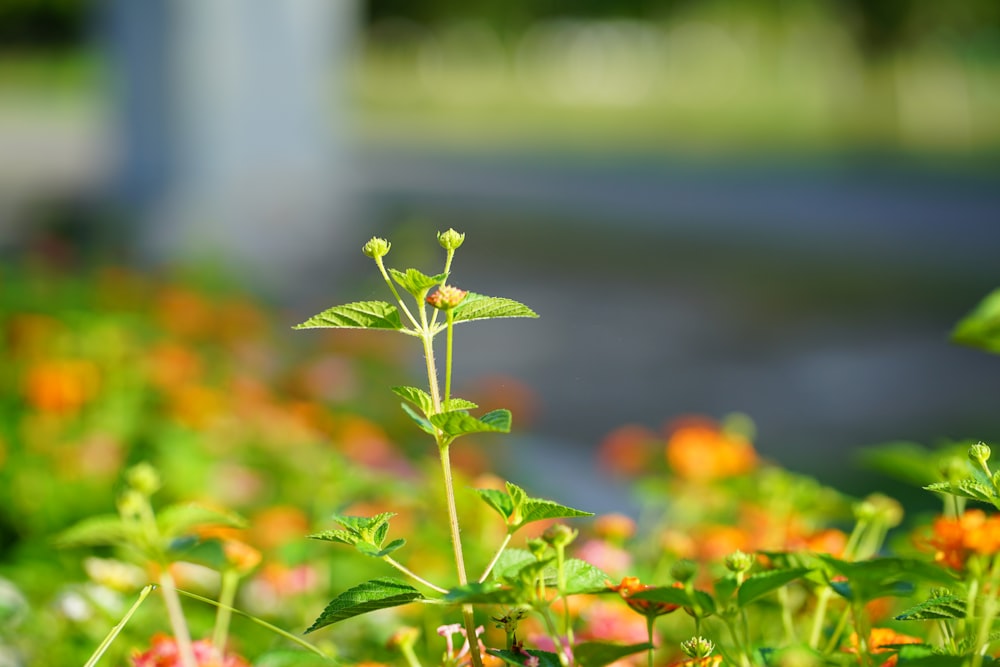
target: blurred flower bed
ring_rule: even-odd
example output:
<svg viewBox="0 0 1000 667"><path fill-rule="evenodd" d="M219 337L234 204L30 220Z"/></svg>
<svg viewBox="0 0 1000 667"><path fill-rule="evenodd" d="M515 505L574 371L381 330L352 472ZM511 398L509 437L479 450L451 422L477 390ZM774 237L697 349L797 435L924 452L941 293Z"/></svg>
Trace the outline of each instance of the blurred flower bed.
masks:
<svg viewBox="0 0 1000 667"><path fill-rule="evenodd" d="M289 350L277 334L288 322L233 290L195 288L111 267L69 276L46 269L4 269L0 422L0 666L78 665L107 643L101 664L170 667L183 664L160 599L128 610L164 569L185 593L184 612L192 636L186 647L198 665L270 667L327 664L260 622L300 636L332 596L364 579L385 575L385 564L350 549L332 549L305 536L330 527L331 517L370 517L394 512L393 535L413 536L404 556L432 580L450 577L448 528L434 462L405 418L368 392L384 390L386 376L405 375L394 338L343 333L302 335ZM904 506L880 493L856 500L759 458L752 421L732 415L720 421L694 416L671 421L661 433L633 424L606 435L599 452L602 468L633 483L643 509L637 518L612 513L579 523L577 532L550 520L537 521L517 542L537 552L558 543L601 575L601 594L558 595L546 601L566 623L568 636L604 652L577 655L579 665L987 665L1000 588L1000 530L996 515L965 507L969 499L1000 506L986 445L963 443L946 450L885 449L880 463L942 493L942 514L907 518ZM342 664L470 664L452 604L413 604L367 613L309 638L320 651ZM172 549L189 536L221 545L221 568L180 557L144 562L113 546L71 550L70 526L87 526L87 544L115 543L86 522L96 515L140 515L135 494L158 507L195 500L204 510L186 525L176 512L161 525ZM476 609L486 646L515 648L482 655L485 665L532 664L560 649L556 633L522 610L489 604ZM485 563L507 533L490 506L468 495L460 498L466 552L470 562ZM457 489L504 489L471 437L456 450ZM958 328L955 337L984 346L995 339L998 292ZM258 620L237 615L220 643L218 609L197 599L225 597L227 571L241 581L232 605ZM246 519L229 527L210 526L205 512L237 513ZM498 576L498 592L518 591L518 582ZM109 644L107 632L124 618L130 620Z"/></svg>

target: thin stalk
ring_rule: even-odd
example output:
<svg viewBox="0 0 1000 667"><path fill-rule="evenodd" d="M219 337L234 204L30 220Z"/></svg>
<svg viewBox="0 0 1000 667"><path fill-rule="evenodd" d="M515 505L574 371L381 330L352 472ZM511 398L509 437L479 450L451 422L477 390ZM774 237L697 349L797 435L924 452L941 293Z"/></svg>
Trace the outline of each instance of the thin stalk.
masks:
<svg viewBox="0 0 1000 667"><path fill-rule="evenodd" d="M863 613L860 609L860 604L852 603L849 608L854 621L855 631L858 638L858 652L862 667L866 667L871 664L871 650L869 644L869 630L863 620Z"/></svg>
<svg viewBox="0 0 1000 667"><path fill-rule="evenodd" d="M508 532L506 536L490 562L479 579L478 580L479 584L485 582L494 567L511 540L514 533Z"/></svg>
<svg viewBox="0 0 1000 667"><path fill-rule="evenodd" d="M566 588L565 557L565 546L560 544L556 547L557 561L557 588L559 595L563 602L564 620L564 626L568 644L573 647L575 640L571 620L570 608L565 593Z"/></svg>
<svg viewBox="0 0 1000 667"><path fill-rule="evenodd" d="M140 592L137 600L129 609L119 622L110 631L85 664L84 667L94 667L127 624L151 591L155 588L155 584L148 584Z"/></svg>
<svg viewBox="0 0 1000 667"><path fill-rule="evenodd" d="M654 661L654 628L655 616L651 615L646 615L646 625L648 641L650 647L647 652L647 667L653 667Z"/></svg>
<svg viewBox="0 0 1000 667"><path fill-rule="evenodd" d="M419 576L391 557L387 555L383 556L383 560L404 574L425 586L435 591L443 594L448 593L448 590L434 584Z"/></svg>
<svg viewBox="0 0 1000 667"><path fill-rule="evenodd" d="M834 631L829 639L827 644L823 651L823 654L828 654L832 652L836 646L846 626L852 610L848 607L843 610L843 612Z"/></svg>
<svg viewBox="0 0 1000 667"><path fill-rule="evenodd" d="M160 586L167 610L168 616L177 646L182 667L197 667L197 663L194 655L190 633L184 617L174 580L165 566L160 575Z"/></svg>
<svg viewBox="0 0 1000 667"><path fill-rule="evenodd" d="M444 401L446 405L449 402L451 393L452 368L453 348L453 333L454 317L453 310L449 309L446 313L446 322L447 326L446 333L446 350L445 383L445 392Z"/></svg>
<svg viewBox="0 0 1000 667"><path fill-rule="evenodd" d="M406 661L408 667L423 667L416 655L412 645L408 644L405 644L400 647Z"/></svg>
<svg viewBox="0 0 1000 667"><path fill-rule="evenodd" d="M998 586L1000 586L1000 558L993 556L989 578L990 588L984 599L982 616L977 630L976 641L977 648L972 661L972 667L981 667L985 655L990 644L990 632L998 610Z"/></svg>
<svg viewBox="0 0 1000 667"><path fill-rule="evenodd" d="M784 633L785 635L784 640L786 645L797 644L797 638L791 611L790 606L789 594L787 586L783 586L778 589L778 597L781 608L781 613Z"/></svg>
<svg viewBox="0 0 1000 667"><path fill-rule="evenodd" d="M422 337L428 382L433 408L435 413L441 412L441 400L433 347L433 336L425 331ZM436 436L440 447L440 433Z"/></svg>
<svg viewBox="0 0 1000 667"><path fill-rule="evenodd" d="M315 646L297 636L254 616L233 607L229 607L229 612L243 617L254 623L271 631L317 655L324 658L328 657L325 653ZM178 594L198 601L218 607L220 603L216 601L182 589L175 589Z"/></svg>
<svg viewBox="0 0 1000 667"><path fill-rule="evenodd" d="M381 274L400 307L414 326L419 328L419 324L406 305L388 274L385 268L383 261L381 257L376 257L375 261L379 269Z"/></svg>
<svg viewBox="0 0 1000 667"><path fill-rule="evenodd" d="M225 650L232 613L231 611L239 582L240 576L236 569L228 568L223 572L215 624L213 630L212 644L221 661L225 655Z"/></svg>
<svg viewBox="0 0 1000 667"><path fill-rule="evenodd" d="M545 622L546 627L552 640L561 664L565 667L569 667L570 661L566 646L562 642L554 623L549 608L545 607L542 613L542 617Z"/></svg>
<svg viewBox="0 0 1000 667"><path fill-rule="evenodd" d="M738 652L741 667L751 667L751 663L748 658L747 651L739 637L737 632L733 624L729 618L725 618L725 624L735 645Z"/></svg>

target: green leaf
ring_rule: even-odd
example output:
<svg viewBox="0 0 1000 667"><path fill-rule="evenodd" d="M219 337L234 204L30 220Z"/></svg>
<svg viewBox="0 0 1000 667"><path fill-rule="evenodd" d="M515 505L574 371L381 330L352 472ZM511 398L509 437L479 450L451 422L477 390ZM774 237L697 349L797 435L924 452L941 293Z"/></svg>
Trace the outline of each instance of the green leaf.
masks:
<svg viewBox="0 0 1000 667"><path fill-rule="evenodd" d="M509 433L511 425L511 414L509 410L500 409L489 412L478 419L461 410L457 411L444 412L430 416L431 423L451 438L456 438L462 435L481 432L488 432Z"/></svg>
<svg viewBox="0 0 1000 667"><path fill-rule="evenodd" d="M507 298L486 296L470 292L465 298L453 311L453 322L457 323L475 320L518 317L537 318L538 316L533 310L518 302Z"/></svg>
<svg viewBox="0 0 1000 667"><path fill-rule="evenodd" d="M402 605L417 600L425 599L420 591L401 581L389 578L381 578L366 582L346 591L330 602L316 621L304 632L307 634L337 622L370 612Z"/></svg>
<svg viewBox="0 0 1000 667"><path fill-rule="evenodd" d="M529 658L534 657L538 659L538 667L562 667L558 654L541 650L531 649L526 649L520 652L516 652L507 650L491 649L487 649L488 654L501 658L506 664L524 666Z"/></svg>
<svg viewBox="0 0 1000 667"><path fill-rule="evenodd" d="M499 490L493 489L473 489L487 504L498 512L505 521L512 515L514 508L513 502L509 495Z"/></svg>
<svg viewBox="0 0 1000 667"><path fill-rule="evenodd" d="M473 410L479 407L477 404L468 400L456 397L452 397L444 404L443 409L445 411Z"/></svg>
<svg viewBox="0 0 1000 667"><path fill-rule="evenodd" d="M691 597L685 589L668 586L663 587L656 587L634 592L629 595L629 599L645 600L660 603L677 605L683 607L690 607L694 605Z"/></svg>
<svg viewBox="0 0 1000 667"><path fill-rule="evenodd" d="M436 434L436 430L429 420L417 412L409 405L402 402L401 407L403 410L420 429L432 436Z"/></svg>
<svg viewBox="0 0 1000 667"><path fill-rule="evenodd" d="M521 519L518 526L522 526L531 522L548 519L585 517L593 516L593 513L575 509L544 499L529 498L523 504L521 511Z"/></svg>
<svg viewBox="0 0 1000 667"><path fill-rule="evenodd" d="M820 555L820 559L829 567L846 578L846 582L830 581L830 586L839 594L846 598L866 602L880 597L906 595L912 590L915 581L923 581L948 585L956 583L955 575L937 565L920 560L903 558L879 558L856 562L843 561L827 555Z"/></svg>
<svg viewBox="0 0 1000 667"><path fill-rule="evenodd" d="M369 544L359 542L356 546L357 550L366 555L377 558L381 558L395 551L405 545L405 539L400 538L393 541L381 548L377 548Z"/></svg>
<svg viewBox="0 0 1000 667"><path fill-rule="evenodd" d="M351 303L330 308L293 327L293 329L332 328L343 328L389 330L404 330L398 310L395 306L383 301L365 301Z"/></svg>
<svg viewBox="0 0 1000 667"><path fill-rule="evenodd" d="M896 620L918 620L941 619L961 619L966 618L966 601L956 596L950 595L939 596L925 601L908 609L896 616Z"/></svg>
<svg viewBox="0 0 1000 667"><path fill-rule="evenodd" d="M506 586L497 581L480 582L474 582L450 589L443 599L447 602L457 604L514 604L518 602L516 593Z"/></svg>
<svg viewBox="0 0 1000 667"><path fill-rule="evenodd" d="M807 574L810 570L804 568L768 571L754 574L747 578L738 589L737 600L740 607L744 607L759 598L770 593Z"/></svg>
<svg viewBox="0 0 1000 667"><path fill-rule="evenodd" d="M189 533L193 528L203 526L222 526L239 528L246 526L246 520L234 513L217 510L193 503L186 503L168 506L157 513L157 523L162 536L168 540Z"/></svg>
<svg viewBox="0 0 1000 667"><path fill-rule="evenodd" d="M329 530L319 533L306 536L311 539L341 543L354 546L360 542L358 536L346 530Z"/></svg>
<svg viewBox="0 0 1000 667"><path fill-rule="evenodd" d="M130 542L132 538L132 533L118 515L101 515L88 518L83 520L59 534L54 541L55 545L61 548L91 546L121 546Z"/></svg>
<svg viewBox="0 0 1000 667"><path fill-rule="evenodd" d="M502 552L495 565L493 571L493 577L499 580L512 581L516 580L520 571L526 566L535 563L537 560L531 552L525 549L509 548Z"/></svg>
<svg viewBox="0 0 1000 667"><path fill-rule="evenodd" d="M954 342L961 344L979 348L992 353L1000 353L1000 287L989 294L966 316L960 320L953 330L951 337Z"/></svg>
<svg viewBox="0 0 1000 667"><path fill-rule="evenodd" d="M390 519L397 515L392 512L384 512L371 517L347 515L333 515L331 519L340 524L351 534L357 537L361 541L380 548L387 533Z"/></svg>
<svg viewBox="0 0 1000 667"><path fill-rule="evenodd" d="M970 478L953 482L940 482L928 485L922 488L929 491L948 494L971 499L990 504L994 504L996 496L991 488L974 479Z"/></svg>
<svg viewBox="0 0 1000 667"><path fill-rule="evenodd" d="M566 588L562 593L569 595L601 592L607 589L608 575L598 568L583 560L570 558L564 562L564 570L566 581Z"/></svg>
<svg viewBox="0 0 1000 667"><path fill-rule="evenodd" d="M940 479L941 461L944 453L932 451L916 443L904 441L898 441L881 444L875 447L860 449L858 456L861 462L865 467L917 486L925 486Z"/></svg>
<svg viewBox="0 0 1000 667"><path fill-rule="evenodd" d="M406 400L420 408L425 416L434 412L432 397L426 392L416 387L408 386L395 386L390 389L398 396Z"/></svg>
<svg viewBox="0 0 1000 667"><path fill-rule="evenodd" d="M617 643L601 642L585 642L576 645L573 649L574 662L579 667L602 667L633 654L652 649L654 645L647 643L626 645Z"/></svg>
<svg viewBox="0 0 1000 667"><path fill-rule="evenodd" d="M442 273L435 276L429 276L412 267L404 272L389 268L389 273L395 281L409 293L419 300L423 299L429 289L437 285L443 283L448 277L448 273Z"/></svg>

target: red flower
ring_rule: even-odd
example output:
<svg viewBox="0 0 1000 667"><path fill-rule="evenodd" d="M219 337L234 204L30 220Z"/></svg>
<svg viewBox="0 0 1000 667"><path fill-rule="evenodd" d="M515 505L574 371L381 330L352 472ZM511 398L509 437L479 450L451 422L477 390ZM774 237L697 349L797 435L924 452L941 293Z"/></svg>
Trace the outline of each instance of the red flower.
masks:
<svg viewBox="0 0 1000 667"><path fill-rule="evenodd" d="M151 648L143 653L136 653L132 658L134 667L182 667L180 651L175 638L160 634L153 636ZM192 649L197 667L250 667L249 663L237 654L220 655L209 640L199 640L192 643Z"/></svg>

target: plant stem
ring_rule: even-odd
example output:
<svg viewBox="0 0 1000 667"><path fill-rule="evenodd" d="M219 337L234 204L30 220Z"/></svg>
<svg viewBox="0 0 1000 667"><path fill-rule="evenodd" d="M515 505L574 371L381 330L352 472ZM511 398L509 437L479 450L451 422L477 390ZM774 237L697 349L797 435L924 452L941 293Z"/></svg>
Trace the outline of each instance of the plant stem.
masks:
<svg viewBox="0 0 1000 667"><path fill-rule="evenodd" d="M552 640L561 664L565 667L569 667L570 659L567 650L560 637L553 621L549 608L545 606L542 612L542 616L545 622L546 627Z"/></svg>
<svg viewBox="0 0 1000 667"><path fill-rule="evenodd" d="M94 667L120 633L149 594L156 586L150 583L142 589L137 600L129 609L119 622L110 631L85 664L84 667Z"/></svg>
<svg viewBox="0 0 1000 667"><path fill-rule="evenodd" d="M994 555L990 569L988 593L984 587L985 596L982 615L977 631L976 640L976 649L972 661L972 667L981 667L984 656L987 652L990 642L990 631L998 610L998 585L1000 585L1000 558ZM973 609L969 607L969 613L972 613Z"/></svg>
<svg viewBox="0 0 1000 667"><path fill-rule="evenodd" d="M821 632L826 615L827 606L833 590L828 586L822 589L817 597L817 603L809 639L809 647L814 650L818 649Z"/></svg>
<svg viewBox="0 0 1000 667"><path fill-rule="evenodd" d="M419 324L405 304L396 288L385 269L383 261L381 257L377 257L375 261L379 269L381 274L400 307L415 327L419 328Z"/></svg>
<svg viewBox="0 0 1000 667"><path fill-rule="evenodd" d="M646 615L646 625L648 641L650 647L647 652L647 667L653 667L654 661L654 628L655 616L651 615Z"/></svg>
<svg viewBox="0 0 1000 667"><path fill-rule="evenodd" d="M847 606L838 621L838 623L830 637L826 646L823 651L824 654L828 654L832 652L836 646L850 616L851 609Z"/></svg>
<svg viewBox="0 0 1000 667"><path fill-rule="evenodd" d="M570 609L567 598L565 594L566 587L565 558L565 545L561 544L556 545L557 563L557 589L563 604L564 618L564 626L568 644L572 647L575 642L571 619Z"/></svg>
<svg viewBox="0 0 1000 667"><path fill-rule="evenodd" d="M797 639L791 610L788 590L788 586L783 586L778 589L778 597L781 608L782 621L785 636L784 640L787 645L797 643Z"/></svg>
<svg viewBox="0 0 1000 667"><path fill-rule="evenodd" d="M387 556L383 556L383 560L404 574L410 577L416 581L429 588L443 594L448 593L447 589L440 587L419 576L391 557L386 555Z"/></svg>
<svg viewBox="0 0 1000 667"><path fill-rule="evenodd" d="M447 323L446 337L445 395L444 396L445 406L449 402L451 393L452 366L453 350L453 336L454 316L453 312L450 308L446 313L446 325Z"/></svg>
<svg viewBox="0 0 1000 667"><path fill-rule="evenodd" d="M198 667L194 655L190 633L186 622L177 592L175 581L165 565L160 573L160 585L166 606L170 623L178 649L180 660L182 667Z"/></svg>
<svg viewBox="0 0 1000 667"><path fill-rule="evenodd" d="M235 569L227 568L223 573L215 624L213 631L212 643L220 661L224 659L226 643L232 614L231 611L240 578L239 574Z"/></svg>
<svg viewBox="0 0 1000 667"><path fill-rule="evenodd" d="M506 536L487 567L477 582L481 583L485 582L497 562L511 540L514 533L508 531Z"/></svg>

